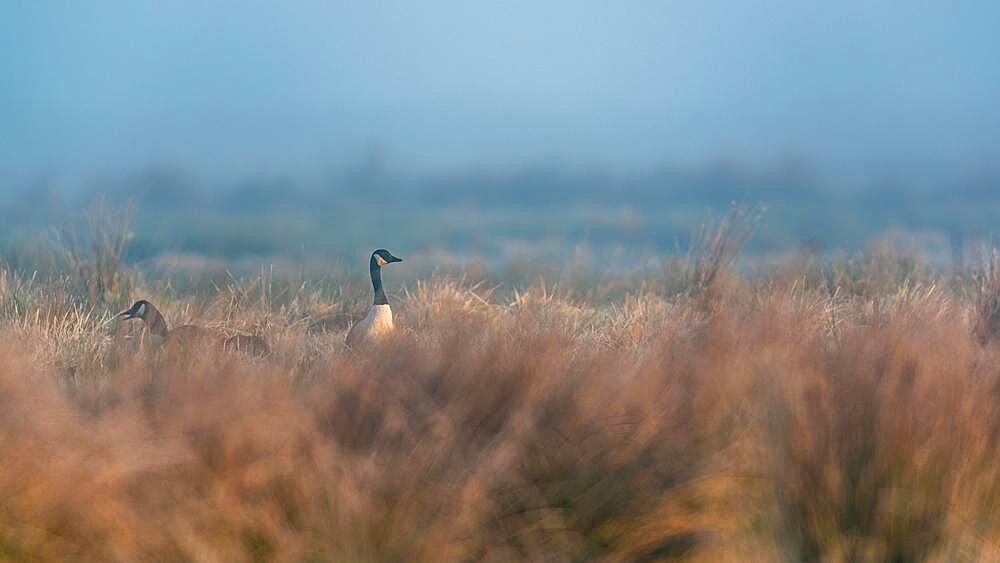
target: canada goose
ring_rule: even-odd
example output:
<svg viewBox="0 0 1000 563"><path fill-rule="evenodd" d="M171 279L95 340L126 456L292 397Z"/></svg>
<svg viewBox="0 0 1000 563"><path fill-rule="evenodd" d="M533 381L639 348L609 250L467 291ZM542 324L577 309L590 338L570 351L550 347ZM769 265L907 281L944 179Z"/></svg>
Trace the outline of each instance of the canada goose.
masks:
<svg viewBox="0 0 1000 563"><path fill-rule="evenodd" d="M392 312L382 285L381 274L381 269L384 265L403 261L384 249L378 249L373 252L370 259L370 275L374 292L374 300L365 317L354 325L347 334L346 342L348 346L353 346L370 339L378 337L394 329Z"/></svg>
<svg viewBox="0 0 1000 563"><path fill-rule="evenodd" d="M262 356L269 353L269 348L263 338L258 336L240 334L225 338L220 334L192 325L185 325L169 330L165 320L156 307L146 300L138 300L130 308L116 315L125 320L138 318L143 320L150 334L150 340L154 347L175 348L187 348L197 345L211 345L218 346L226 350L240 351L257 356Z"/></svg>

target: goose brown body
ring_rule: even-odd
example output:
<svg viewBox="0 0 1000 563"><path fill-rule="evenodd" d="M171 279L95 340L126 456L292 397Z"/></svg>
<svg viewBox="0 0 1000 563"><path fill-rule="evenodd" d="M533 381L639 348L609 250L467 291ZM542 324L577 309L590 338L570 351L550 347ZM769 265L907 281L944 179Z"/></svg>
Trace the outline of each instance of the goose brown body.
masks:
<svg viewBox="0 0 1000 563"><path fill-rule="evenodd" d="M257 356L263 356L269 353L269 348L262 337L250 335L235 335L227 338L216 332L194 325L182 325L170 330L165 320L159 310L148 301L140 300L127 310L117 316L124 319L139 318L143 320L149 333L151 344L169 354L201 347L243 352Z"/></svg>
<svg viewBox="0 0 1000 563"><path fill-rule="evenodd" d="M250 335L239 334L226 338L223 343L223 348L228 351L239 351L254 356L263 356L269 354L270 349L263 337L255 335Z"/></svg>

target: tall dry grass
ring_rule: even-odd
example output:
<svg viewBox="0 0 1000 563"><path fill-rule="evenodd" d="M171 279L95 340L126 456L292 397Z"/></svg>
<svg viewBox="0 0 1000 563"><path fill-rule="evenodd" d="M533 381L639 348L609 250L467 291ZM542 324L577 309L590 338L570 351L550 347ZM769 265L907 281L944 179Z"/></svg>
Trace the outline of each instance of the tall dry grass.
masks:
<svg viewBox="0 0 1000 563"><path fill-rule="evenodd" d="M639 293L618 302L598 304L552 294L540 287L506 297L449 280L430 280L395 298L400 332L361 355L340 346L346 323L324 322L340 308L307 287L278 298L259 281L227 289L212 299L159 296L165 315L175 324L194 319L217 330L264 333L275 352L263 361L235 355L154 361L146 352L117 353L120 333L106 311L60 297L52 287L6 274L0 287L4 339L0 360L0 559L11 561L513 561L531 560L694 561L979 561L1000 557L1000 462L996 448L1000 432L1000 350L975 336L975 300L928 283L906 283L865 296L799 283L751 283L731 276L704 308L701 296Z"/></svg>
<svg viewBox="0 0 1000 563"><path fill-rule="evenodd" d="M539 286L516 292L437 277L417 284L393 298L400 331L369 349L350 351L341 344L350 321L363 313L367 300L338 288L276 282L266 270L254 280L232 282L209 295L179 295L167 285L149 284L120 265L124 239L112 234L73 263L96 265L52 280L0 271L0 561L983 561L1000 559L1000 410L1000 348L995 342L997 261L957 286L880 251L821 271L785 271L751 281L730 268L756 217L742 212L715 232L705 231L700 249L679 267L687 288L678 291L674 280L645 280L621 298L596 299ZM117 305L138 297L153 299L173 326L192 322L223 333L262 334L273 352L263 359L193 350L180 357L132 345L142 326L113 320ZM621 286L588 295L620 295Z"/></svg>
<svg viewBox="0 0 1000 563"><path fill-rule="evenodd" d="M52 231L52 240L57 266L61 266L67 281L92 304L113 303L122 306L131 290L133 278L128 272L123 260L128 242L132 235L131 226L135 208L131 203L123 209L112 209L102 199L98 199L83 214L83 224L68 224Z"/></svg>

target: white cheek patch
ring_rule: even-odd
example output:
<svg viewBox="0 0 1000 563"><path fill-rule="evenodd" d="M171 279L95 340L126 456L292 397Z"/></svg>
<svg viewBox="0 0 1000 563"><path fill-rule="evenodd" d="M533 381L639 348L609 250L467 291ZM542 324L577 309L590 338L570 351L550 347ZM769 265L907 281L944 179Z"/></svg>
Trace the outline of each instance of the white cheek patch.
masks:
<svg viewBox="0 0 1000 563"><path fill-rule="evenodd" d="M144 317L146 313L146 304L141 304L136 313L136 316L140 317Z"/></svg>
<svg viewBox="0 0 1000 563"><path fill-rule="evenodd" d="M377 264L380 266L387 264L387 261L380 255L376 254L375 256Z"/></svg>

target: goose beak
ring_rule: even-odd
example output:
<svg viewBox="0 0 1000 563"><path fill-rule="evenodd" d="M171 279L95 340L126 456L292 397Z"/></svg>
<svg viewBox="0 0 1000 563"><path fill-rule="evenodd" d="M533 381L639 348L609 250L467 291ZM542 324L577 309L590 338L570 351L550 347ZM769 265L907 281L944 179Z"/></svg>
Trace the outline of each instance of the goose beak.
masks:
<svg viewBox="0 0 1000 563"><path fill-rule="evenodd" d="M386 262L391 263L395 263L402 262L402 259L391 255L388 261Z"/></svg>

